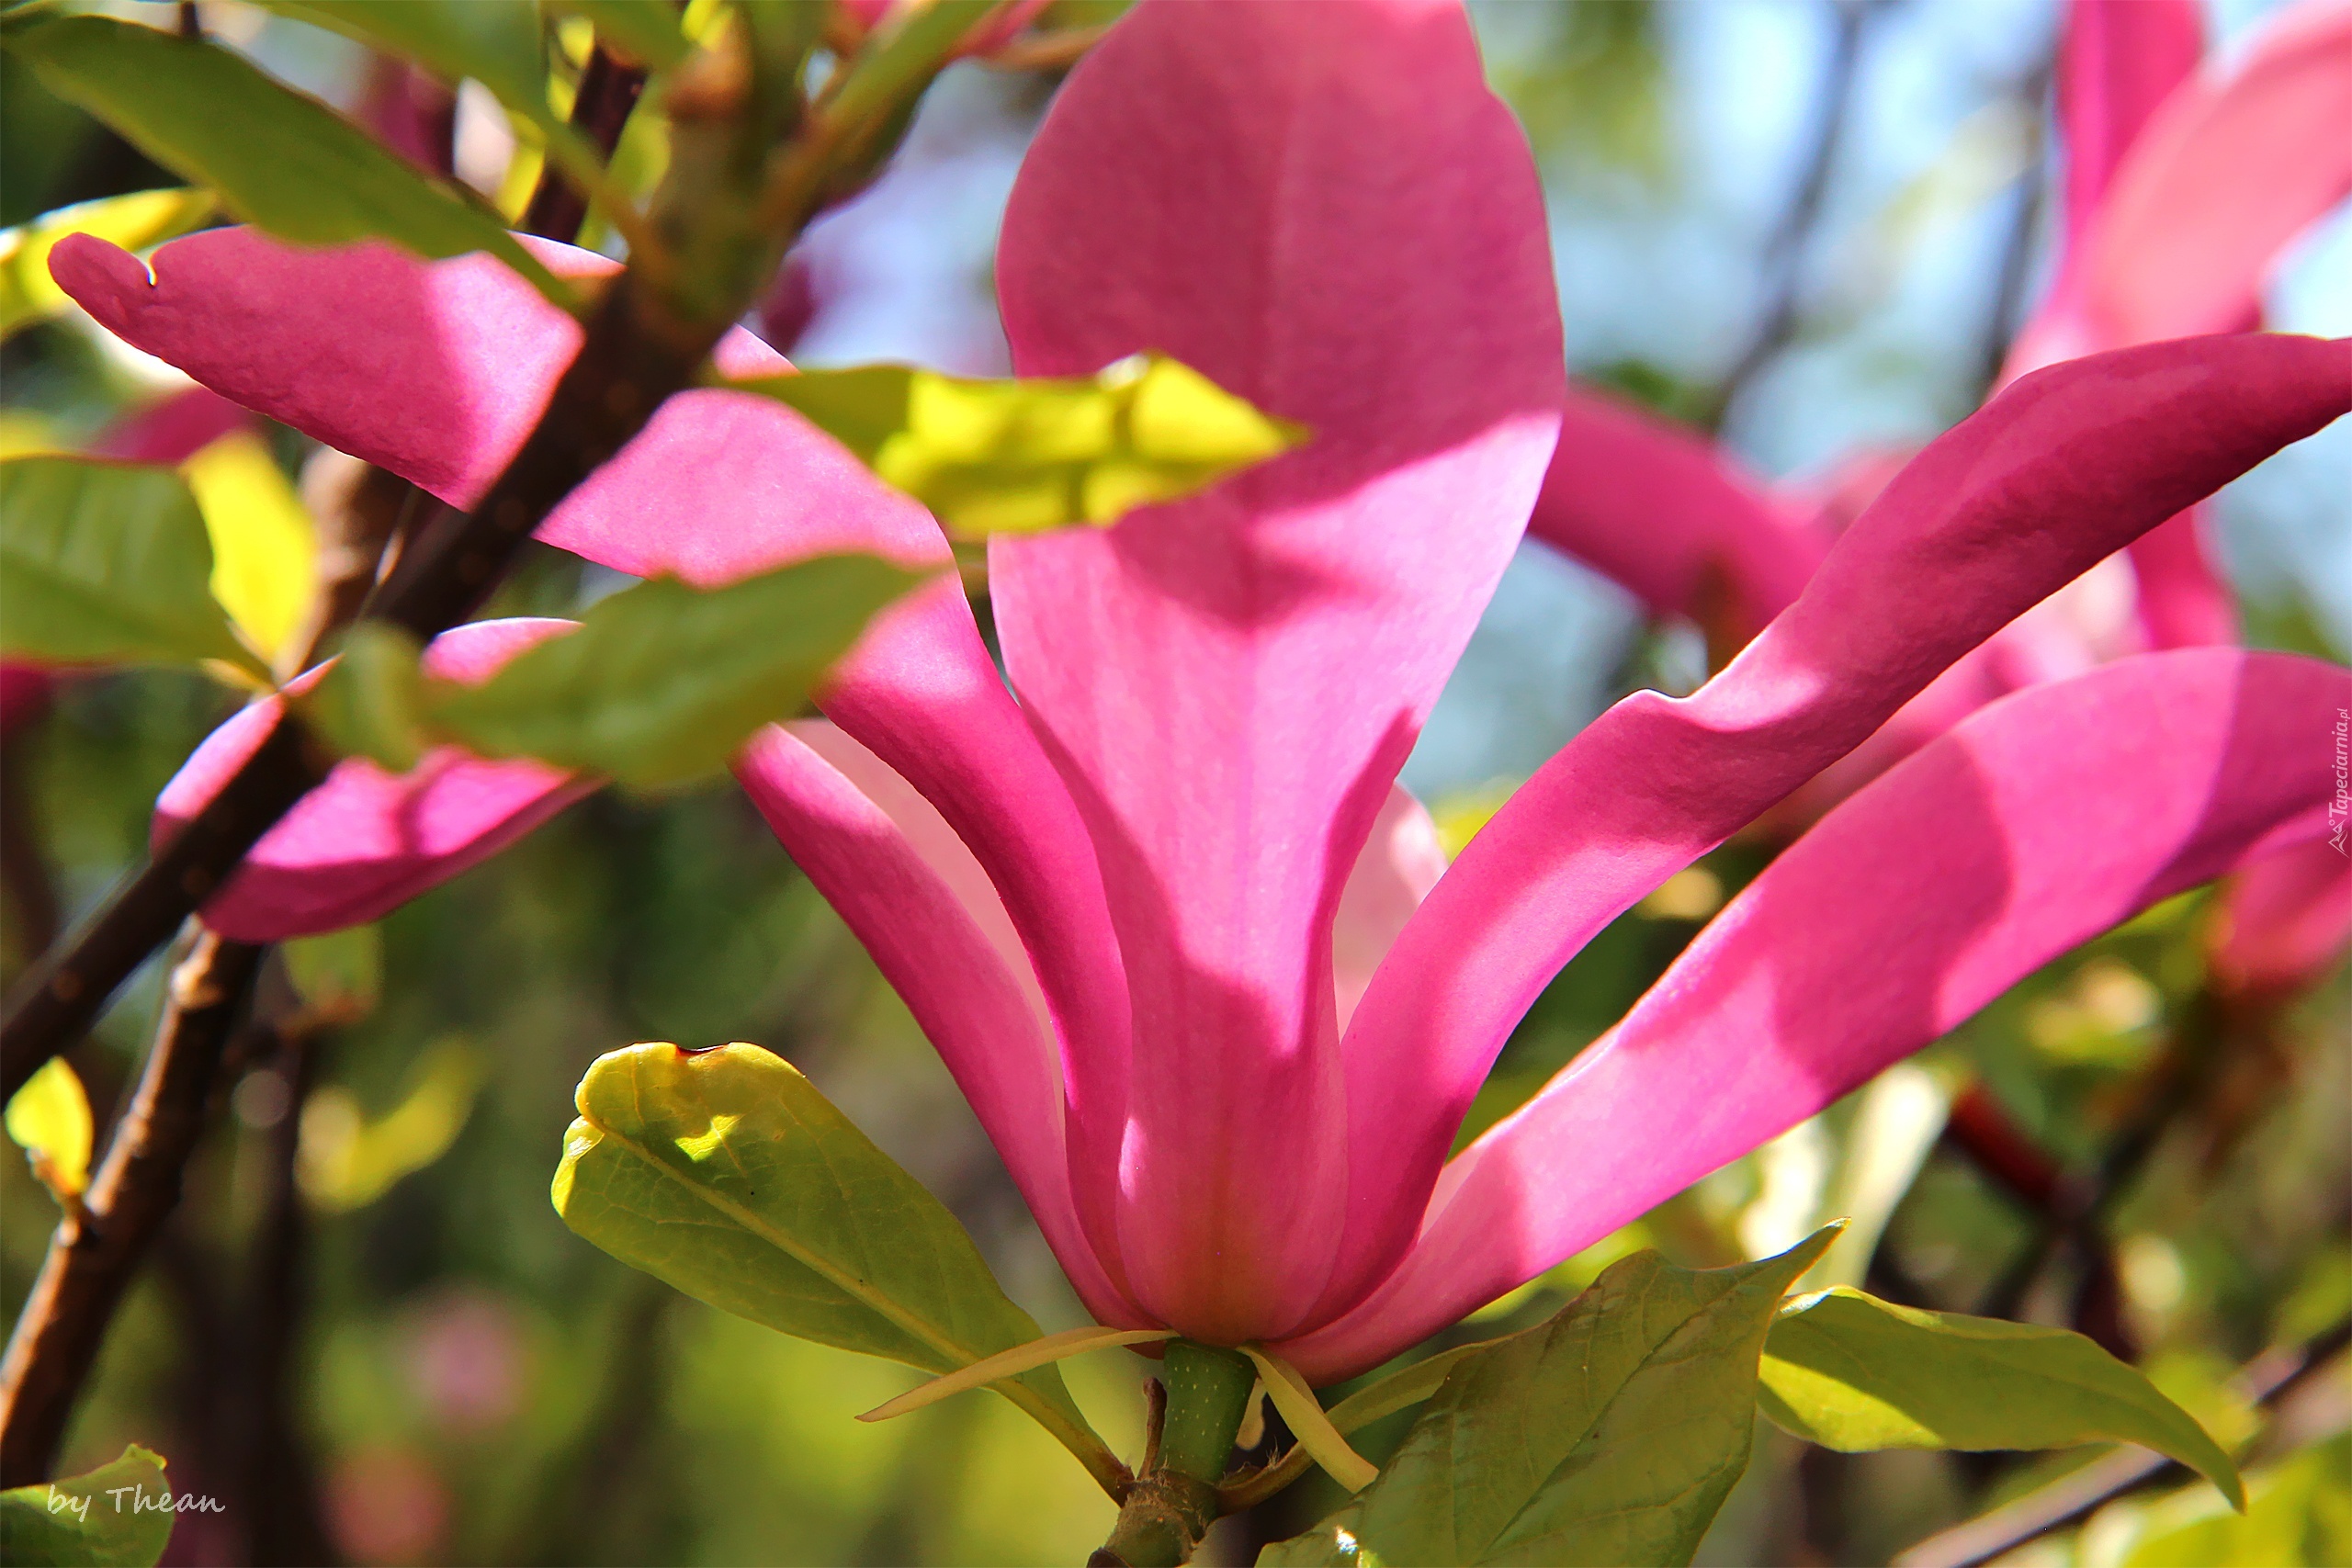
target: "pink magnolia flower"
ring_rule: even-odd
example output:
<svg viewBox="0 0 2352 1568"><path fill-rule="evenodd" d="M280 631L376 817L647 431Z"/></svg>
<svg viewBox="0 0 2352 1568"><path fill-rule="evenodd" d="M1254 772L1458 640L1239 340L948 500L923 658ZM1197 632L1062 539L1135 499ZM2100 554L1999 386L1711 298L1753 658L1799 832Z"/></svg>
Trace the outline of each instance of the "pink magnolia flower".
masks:
<svg viewBox="0 0 2352 1568"><path fill-rule="evenodd" d="M2267 276L2294 238L2352 192L2352 3L2303 0L2267 22L2229 66L2202 68L2202 10L2193 0L2073 0L2066 12L2058 80L2064 195L2055 280L2010 354L2002 382L2067 357L2256 323ZM1792 601L1836 536L1901 465L1866 453L1838 470L1825 494L1775 487L1747 475L1697 436L1584 389L1571 389L1560 441L1530 533L1623 583L1656 613L1697 620L1716 648L1736 648ZM1995 635L1905 705L1880 733L1810 783L1779 815L1805 823L1988 702L2034 683L2082 672L2125 652L2235 641L2237 615L2229 589L2211 567L2202 505L2185 510ZM2352 867L2340 856L2310 848L2232 881L2222 969L2281 984L2293 963L2308 978L2352 941Z"/></svg>
<svg viewBox="0 0 2352 1568"><path fill-rule="evenodd" d="M1605 922L1853 747L1965 651L2138 534L2352 406L2352 344L2263 335L2205 337L2073 361L2026 378L1906 467L1742 655L1691 698L1630 697L1566 746L1447 868L1393 778L1523 529L1549 459L1565 392L1540 191L1521 132L1487 90L1466 20L1452 3L1194 6L1145 0L1071 73L1019 176L998 256L1001 307L1022 373L1070 374L1156 347L1317 434L1301 451L1109 529L990 543L1001 678L951 580L883 616L820 695L829 720L763 731L737 773L802 868L865 942L956 1075L1084 1301L1102 1321L1273 1346L1321 1382L1366 1368L1585 1245L1940 1034L2026 971L2154 900L2326 829L2329 723L2352 679L2317 661L2213 649L2131 659L1987 707L1835 811L1729 907L1623 1022L1519 1112L1448 1162L1453 1130L1510 1029L1546 980ZM418 265L376 248L302 254L232 233L178 242L146 273L95 243L60 248L59 277L111 328L231 396L461 502L480 493L539 407L578 331L488 261ZM623 570L717 581L846 544L944 564L937 527L776 404L711 389L685 394L548 522L545 538ZM278 897L241 876L209 910L266 922ZM383 817L340 773L314 799Z"/></svg>

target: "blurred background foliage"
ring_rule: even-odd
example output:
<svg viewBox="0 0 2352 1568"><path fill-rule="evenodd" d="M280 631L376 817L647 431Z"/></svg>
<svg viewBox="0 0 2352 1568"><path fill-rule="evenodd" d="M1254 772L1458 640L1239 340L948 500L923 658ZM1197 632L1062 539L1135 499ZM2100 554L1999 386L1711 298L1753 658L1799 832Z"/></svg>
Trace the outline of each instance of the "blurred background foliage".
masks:
<svg viewBox="0 0 2352 1568"><path fill-rule="evenodd" d="M607 792L380 923L379 998L300 1051L252 1058L232 1088L164 1245L115 1327L62 1464L78 1472L140 1440L170 1456L173 1484L228 1505L180 1519L167 1562L1012 1562L1083 1561L1112 1508L1041 1432L1001 1401L967 1397L879 1427L849 1417L908 1385L903 1370L781 1337L670 1292L568 1233L545 1196L578 1077L597 1054L636 1040L757 1041L786 1055L968 1224L1010 1291L1050 1329L1084 1321L987 1143L903 1010L736 792L717 786L645 799ZM2255 1510L2237 1521L2202 1487L2140 1494L2023 1550L2024 1563L2352 1562L2352 1393L2340 1369L2265 1413L2232 1377L2266 1348L2319 1336L2352 1311L2352 990L2343 968L2300 996L2231 996L2207 970L2214 901L2191 894L2047 968L1925 1055L1452 1331L1454 1343L1533 1322L1637 1246L1704 1266L1779 1251L1831 1213L1857 1214L1857 1236L1825 1266L1895 1301L2074 1324L2133 1358L2254 1463ZM1574 367L1674 416L1706 423L1765 472L1804 475L1863 446L1923 439L1973 407L2047 249L2047 0L1505 0L1476 7L1495 83L1524 118L1546 175ZM1003 367L987 276L996 219L1052 74L963 64L941 82L893 172L809 235L763 321L771 338L815 365L899 356L966 373ZM1707 655L1691 627L1645 625L1623 594L1532 550L1515 565L1407 774L1458 842L1557 743L1625 690L1696 684ZM70 916L133 863L155 793L231 701L194 676L145 671L73 678L0 755L11 884L44 883ZM1709 1563L1882 1562L1925 1536L2097 1456L1829 1455L1761 1429L1755 1463L1701 1556ZM2346 432L2289 453L2224 498L2225 545L2259 641L2342 656L2352 617ZM1507 1112L1607 1027L1775 848L1763 837L1727 845L1606 931L1551 987L1501 1058L1464 1136ZM0 449L74 446L174 381L70 315L0 348ZM176 183L0 56L0 223L93 197ZM222 0L207 0L205 25L291 81L348 108L383 88L385 65L343 39ZM2283 276L2275 312L2287 325L2352 332L2352 228L2339 213ZM448 107L457 172L512 205L531 183L502 116L469 87ZM103 1118L134 1066L157 1001L153 964L74 1058ZM13 1314L45 1246L52 1201L14 1158L0 1161L0 1280ZM1140 1446L1139 1359L1114 1351L1068 1365L1076 1396L1124 1452ZM1213 1537L1211 1559L1243 1562L1338 1501L1319 1475ZM503 591L504 612L570 610L621 581L548 552ZM39 904L9 900L4 961L12 976L41 939ZM621 160L632 181L659 172L662 127L646 110ZM1846 121L1810 209L1794 198L1837 105ZM1055 20L1080 26L1116 13L1106 0L1060 0ZM2212 9L2224 38L2263 8L2234 0ZM282 431L274 452L294 477L311 455ZM1358 1435L1379 1460L1408 1417Z"/></svg>

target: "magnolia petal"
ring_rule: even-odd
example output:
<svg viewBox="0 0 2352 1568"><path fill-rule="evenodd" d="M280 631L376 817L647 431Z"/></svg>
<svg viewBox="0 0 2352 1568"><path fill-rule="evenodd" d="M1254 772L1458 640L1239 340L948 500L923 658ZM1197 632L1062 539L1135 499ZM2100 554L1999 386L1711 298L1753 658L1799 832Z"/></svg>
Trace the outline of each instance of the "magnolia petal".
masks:
<svg viewBox="0 0 2352 1568"><path fill-rule="evenodd" d="M1423 806L1402 786L1394 784L1342 890L1332 930L1334 982L1339 1026L1345 1029L1380 963L1416 908L1442 874L1448 861L1436 827Z"/></svg>
<svg viewBox="0 0 2352 1568"><path fill-rule="evenodd" d="M1561 750L1479 833L1415 915L1374 979L1346 1041L1351 1165L1350 1257L1323 1310L1341 1310L1399 1257L1461 1116L1511 1027L1558 968L1609 919L1847 752L1970 649L2146 529L2352 407L2352 344L2266 333L2151 344L2055 366L2021 380L1923 451L1838 542L1799 600L1709 683L1681 701L1642 692L1620 703Z"/></svg>
<svg viewBox="0 0 2352 1568"><path fill-rule="evenodd" d="M228 434L256 429L256 423L244 409L200 385L176 392L116 420L94 439L89 448L94 456L135 462L177 465Z"/></svg>
<svg viewBox="0 0 2352 1568"><path fill-rule="evenodd" d="M345 759L250 851L242 865L201 910L207 926L239 942L276 942L368 922L495 853L597 786L594 783L532 761L486 761L451 746L439 746L406 774L392 775L365 759ZM210 799L266 737L281 698L273 695L241 711L201 743L159 796L151 837L158 847ZM525 649L573 625L554 619L514 619L461 626L437 637L425 652L424 668L432 674L469 684L481 682ZM316 682L323 669L310 672L287 687L297 694Z"/></svg>
<svg viewBox="0 0 2352 1568"><path fill-rule="evenodd" d="M997 275L1015 367L1024 375L1087 374L1139 349L1170 353L1267 412L1310 426L1309 445L1192 499L1139 512L1113 529L990 543L991 585L1008 669L1098 844L1137 1021L1125 1145L1090 1182L1119 1193L1122 1247L1140 1303L1196 1337L1230 1344L1287 1328L1315 1298L1332 1252L1343 1163L1327 933L1347 874L1426 714L1521 535L1556 430L1564 378L1540 190L1521 132L1486 87L1474 40L1457 5L1176 6L1144 0L1071 73L1023 166L1006 217Z"/></svg>
<svg viewBox="0 0 2352 1568"><path fill-rule="evenodd" d="M2126 660L2076 680L2035 687L1984 710L1840 807L1727 906L1615 1030L1448 1167L1412 1253L1368 1303L1326 1330L1282 1348L1321 1382L1368 1367L1631 1220L1684 1186L1792 1126L1952 1028L2041 964L2154 903L2246 862L2324 835L2335 784L2331 754L2316 739L2352 696L2352 675L2314 660L2199 649Z"/></svg>
<svg viewBox="0 0 2352 1568"><path fill-rule="evenodd" d="M2352 5L2343 0L2305 0L2272 17L2227 74L2188 84L2154 114L2122 162L2083 241L2082 312L2098 347L2235 329L2256 311L2267 276L2290 240L2352 192Z"/></svg>
<svg viewBox="0 0 2352 1568"><path fill-rule="evenodd" d="M426 263L383 244L302 250L244 230L220 230L162 247L149 270L128 254L81 236L51 256L56 279L113 333L231 398L337 448L398 472L455 505L475 502L518 447L580 341L580 327L505 267L481 255ZM820 698L828 713L940 806L996 880L1069 1039L1086 1039L1090 1053L1068 1073L1078 1140L1114 1151L1125 1056L1126 1002L1093 852L1066 791L1003 686L953 582L915 594L884 614ZM774 400L708 388L670 398L639 435L562 502L538 536L616 570L713 586L829 551L864 548L911 566L947 564L947 544L922 508L880 483L836 443ZM714 357L725 375L776 374L786 362L740 330L723 339ZM610 274L610 259L547 242L526 241L553 271L571 277ZM1109 1243L1107 1211L1095 1229Z"/></svg>
<svg viewBox="0 0 2352 1568"><path fill-rule="evenodd" d="M2305 845L2250 866L2231 880L2223 891L2212 964L2220 980L2240 993L2276 994L2292 991L2319 978L2352 948L2352 857L2347 857L2347 814L2333 814L2326 840Z"/></svg>
<svg viewBox="0 0 2352 1568"><path fill-rule="evenodd" d="M1600 393L1572 385L1563 412L1559 441L1528 525L1529 535L1605 574L1635 594L1654 614L1695 619L1728 649L1741 645L1795 598L1827 549L1828 535L1810 520L1794 514L1704 439Z"/></svg>
<svg viewBox="0 0 2352 1568"><path fill-rule="evenodd" d="M1002 909L989 918L978 865L910 786L838 732L769 727L738 755L735 774L800 869L849 924L914 1016L970 1103L1071 1280L1096 1317L1125 1328L1149 1325L1102 1269L1080 1221L1073 1200L1053 1037L1018 954L1004 952Z"/></svg>

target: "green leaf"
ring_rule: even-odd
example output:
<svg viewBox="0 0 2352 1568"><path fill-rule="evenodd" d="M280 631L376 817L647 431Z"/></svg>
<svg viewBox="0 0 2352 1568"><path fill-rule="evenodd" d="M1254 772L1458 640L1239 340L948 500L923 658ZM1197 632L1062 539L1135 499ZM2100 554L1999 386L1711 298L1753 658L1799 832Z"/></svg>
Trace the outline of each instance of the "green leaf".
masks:
<svg viewBox="0 0 2352 1568"><path fill-rule="evenodd" d="M426 743L424 681L420 669L421 646L403 629L380 621L363 620L352 627L335 659L303 701L303 713L320 738L341 754L366 758L392 773L404 773L417 765Z"/></svg>
<svg viewBox="0 0 2352 1568"><path fill-rule="evenodd" d="M883 479L925 503L950 534L966 538L1046 530L1080 523L1107 525L1136 507L1186 496L1241 468L1282 454L1307 439L1306 427L1267 415L1179 362L1157 354L1125 358L1091 378L986 381L892 365L813 371L727 384L785 402L842 442Z"/></svg>
<svg viewBox="0 0 2352 1568"><path fill-rule="evenodd" d="M440 730L484 756L529 756L641 787L655 787L718 771L754 729L798 711L812 687L854 642L873 615L921 581L920 576L867 555L822 557L709 592L698 592L669 578L649 581L598 603L587 612L579 629L529 648L479 687L428 682L426 716Z"/></svg>
<svg viewBox="0 0 2352 1568"><path fill-rule="evenodd" d="M210 215L215 202L209 191L162 188L96 199L54 210L21 226L0 232L0 338L65 310L70 299L49 274L48 259L56 243L71 233L90 233L129 250L139 251L191 230Z"/></svg>
<svg viewBox="0 0 2352 1568"><path fill-rule="evenodd" d="M2062 1329L1905 1308L1841 1287L1792 1302L1773 1325L1764 1355L1758 1403L1769 1418L1800 1438L1845 1452L1884 1449L2038 1450L2108 1441L2140 1443L2199 1471L2242 1507L2244 1491L2233 1461L2195 1420L2139 1373L2081 1335Z"/></svg>
<svg viewBox="0 0 2352 1568"><path fill-rule="evenodd" d="M574 1231L617 1258L708 1303L787 1334L944 1373L1040 1338L1035 1322L1005 1296L960 1224L921 1184L867 1139L786 1061L743 1043L698 1053L651 1043L604 1055L582 1079L552 1192L555 1207ZM992 1385L1038 1420L1102 1477L1109 1460L1049 1364Z"/></svg>
<svg viewBox="0 0 2352 1568"><path fill-rule="evenodd" d="M576 304L573 294L508 233L499 218L454 186L419 171L316 100L288 87L230 50L101 16L36 16L6 24L0 41L34 65L45 85L106 121L158 162L214 190L237 216L296 244L332 245L380 236L431 259L482 251L493 254L568 310Z"/></svg>
<svg viewBox="0 0 2352 1568"><path fill-rule="evenodd" d="M113 663L227 661L266 682L268 669L240 643L208 586L214 564L205 524L186 481L168 468L33 455L0 463L0 651L45 662Z"/></svg>
<svg viewBox="0 0 2352 1568"><path fill-rule="evenodd" d="M1548 1323L1495 1342L1459 1360L1374 1485L1312 1531L1266 1549L1261 1564L1386 1563L1686 1563L1748 1458L1758 1355L1781 1293L1826 1247L1835 1233L1826 1229L1776 1259L1722 1270L1686 1272L1648 1251L1621 1260Z"/></svg>
<svg viewBox="0 0 2352 1568"><path fill-rule="evenodd" d="M673 67L684 61L693 47L679 28L679 8L666 0L549 0L548 9L560 15L582 17L592 22L600 39L616 51L657 71Z"/></svg>
<svg viewBox="0 0 2352 1568"><path fill-rule="evenodd" d="M149 1568L160 1560L170 1537L174 1514L155 1506L167 1492L162 1458L134 1443L114 1462L83 1475L0 1492L0 1562L12 1565L74 1565L78 1568Z"/></svg>
<svg viewBox="0 0 2352 1568"><path fill-rule="evenodd" d="M86 1094L77 1076L62 1057L52 1057L24 1084L6 1104L4 1122L8 1136L26 1151L38 1179L62 1201L86 1190L95 1126Z"/></svg>
<svg viewBox="0 0 2352 1568"><path fill-rule="evenodd" d="M603 158L549 104L545 26L537 0L256 0L270 10L322 27L394 55L412 59L453 84L471 77L489 90L503 105L538 130L553 161L593 189L602 181Z"/></svg>

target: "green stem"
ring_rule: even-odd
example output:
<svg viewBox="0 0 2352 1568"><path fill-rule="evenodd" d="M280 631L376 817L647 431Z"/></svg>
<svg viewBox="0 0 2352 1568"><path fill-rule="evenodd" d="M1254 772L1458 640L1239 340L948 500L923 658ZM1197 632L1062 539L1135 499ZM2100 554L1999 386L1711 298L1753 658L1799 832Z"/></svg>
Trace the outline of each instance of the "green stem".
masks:
<svg viewBox="0 0 2352 1568"><path fill-rule="evenodd" d="M1166 1404L1155 1459L1129 1490L1110 1538L1090 1560L1091 1568L1170 1568L1186 1562L1218 1513L1216 1485L1223 1475L1257 1375L1250 1362L1238 1351L1176 1338L1165 1346Z"/></svg>

